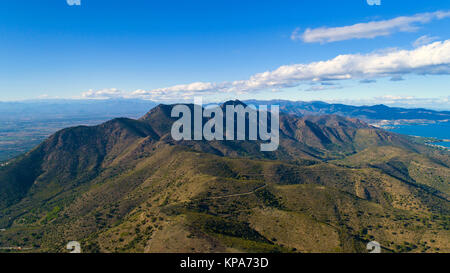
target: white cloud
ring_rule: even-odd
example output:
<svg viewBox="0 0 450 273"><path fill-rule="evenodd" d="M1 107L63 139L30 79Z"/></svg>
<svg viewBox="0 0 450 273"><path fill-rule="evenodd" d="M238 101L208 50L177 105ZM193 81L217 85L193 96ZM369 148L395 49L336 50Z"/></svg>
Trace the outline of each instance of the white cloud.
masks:
<svg viewBox="0 0 450 273"><path fill-rule="evenodd" d="M302 36L298 33L300 33L300 28L296 28L292 33L290 37L292 41L293 40L297 40Z"/></svg>
<svg viewBox="0 0 450 273"><path fill-rule="evenodd" d="M450 17L450 11L437 11L430 13L422 13L411 16L403 16L394 18L389 20L373 21L365 23L360 23L348 26L338 27L323 27L312 29L308 28L302 33L300 33L298 28L291 34L291 39L296 40L301 40L307 43L312 43L316 42L325 43L354 39L368 39L380 36L386 36L398 32L410 32L418 30L418 25L428 23L433 20L439 20Z"/></svg>
<svg viewBox="0 0 450 273"><path fill-rule="evenodd" d="M115 98L124 97L125 95L125 93L115 88L111 88L109 89L103 89L95 91L91 89L81 94L83 98L94 99L104 99Z"/></svg>
<svg viewBox="0 0 450 273"><path fill-rule="evenodd" d="M413 46L415 47L419 47L433 42L439 39L439 37L435 37L434 35L433 37L426 35L424 35L420 37L413 42Z"/></svg>
<svg viewBox="0 0 450 273"><path fill-rule="evenodd" d="M369 78L371 83L378 78L389 77L393 80L401 80L403 75L412 74L426 75L431 74L450 74L450 40L436 42L411 50L392 49L385 51L379 51L368 54L355 54L339 55L333 59L305 64L284 65L274 70L256 74L245 80L239 80L232 82L213 83L209 82L197 82L189 84L177 85L170 87L147 90L137 90L126 96L157 100L180 100L189 99L196 95L205 96L215 94L242 94L267 90L275 90L307 84L314 83L324 86L312 88L318 91L328 89L326 84L332 81L355 79L366 83ZM112 88L95 92L91 90L82 95L85 97L112 96L124 95L119 91Z"/></svg>
<svg viewBox="0 0 450 273"><path fill-rule="evenodd" d="M275 70L257 74L244 81L236 81L232 83L226 91L231 91L238 90L242 92L246 92L271 88L279 88L295 86L302 82L309 81L321 82L331 80L361 79L390 76L397 77L410 73L423 74L446 74L450 73L450 40L441 42L437 42L411 50L392 50L380 53L340 55L330 60L323 61L306 64L298 64L282 66Z"/></svg>
<svg viewBox="0 0 450 273"><path fill-rule="evenodd" d="M71 6L75 6L73 5L80 6L81 4L81 0L66 0L67 4Z"/></svg>
<svg viewBox="0 0 450 273"><path fill-rule="evenodd" d="M220 83L222 84L203 82L193 82L195 83L188 84L176 85L171 87L155 89L151 90L137 90L131 93L131 96L149 99L160 100L167 100L178 99L185 100L191 98L196 95L208 95L216 93L222 90L226 92L227 83Z"/></svg>

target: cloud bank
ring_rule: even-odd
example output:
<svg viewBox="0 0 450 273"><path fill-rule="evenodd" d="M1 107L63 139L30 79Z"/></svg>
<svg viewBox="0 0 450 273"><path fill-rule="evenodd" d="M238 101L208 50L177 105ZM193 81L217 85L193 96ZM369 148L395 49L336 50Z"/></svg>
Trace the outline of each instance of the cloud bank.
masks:
<svg viewBox="0 0 450 273"><path fill-rule="evenodd" d="M394 80L400 80L402 75L411 74L425 75L430 74L450 74L450 40L436 42L411 50L396 50L380 53L340 55L329 60L304 64L284 65L275 70L256 74L246 80L218 83L200 82L150 90L138 90L132 93L133 96L152 99L159 98L164 99L182 97L191 97L195 95L206 95L216 93L235 93L239 94L272 89L277 89L297 86L303 83L335 81L353 79L363 80L384 77L390 77Z"/></svg>
<svg viewBox="0 0 450 273"><path fill-rule="evenodd" d="M297 28L291 35L291 40L301 40L307 43L327 43L353 39L369 39L381 36L387 36L397 32L409 32L416 31L419 27L419 25L428 23L434 20L439 20L450 17L450 11L438 11L430 13L422 13L411 16L403 16L394 18L389 20L373 21L365 23L360 23L348 26L338 27L322 27L313 29L309 28L302 33Z"/></svg>
<svg viewBox="0 0 450 273"><path fill-rule="evenodd" d="M198 82L148 90L138 90L126 94L116 89L105 89L97 91L90 90L82 94L86 98L94 98L117 97L121 96L157 100L172 100L189 99L195 96L203 96L226 93L235 94L242 94L267 90L278 90L283 88L294 87L304 84L322 84L317 87L312 87L308 91L318 91L332 88L336 90L337 86L329 87L327 83L353 79L365 83L375 82L376 78L390 77L392 81L403 80L402 76L409 74L427 75L436 74L450 74L450 40L436 42L410 50L402 50L398 49L387 51L364 54L354 54L340 55L332 59L328 60L303 64L284 65L274 70L256 74L245 80L218 83L208 82Z"/></svg>

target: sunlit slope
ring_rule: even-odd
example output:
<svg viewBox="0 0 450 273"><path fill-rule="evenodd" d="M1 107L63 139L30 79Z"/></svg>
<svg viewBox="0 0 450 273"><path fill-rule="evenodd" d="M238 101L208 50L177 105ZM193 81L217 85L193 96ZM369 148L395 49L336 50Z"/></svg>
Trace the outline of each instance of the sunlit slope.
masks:
<svg viewBox="0 0 450 273"><path fill-rule="evenodd" d="M431 157L397 147L387 146L373 148L372 147L341 160L335 162L346 166L362 168L367 167L377 168L394 177L403 181L421 186L429 187L429 191L439 191L442 197L449 199L450 191L450 174L448 161L438 157Z"/></svg>
<svg viewBox="0 0 450 273"><path fill-rule="evenodd" d="M170 106L158 106L140 120L116 119L98 126L69 128L58 132L31 152L0 169L0 228L7 228L0 235L0 244L34 247L35 251L65 251L65 244L72 240L81 241L84 252L344 252L364 252L368 241L377 240L387 252L450 251L448 181L448 154L411 142L401 136L371 127L357 120L333 116L302 118L282 115L280 147L275 153L260 153L258 142L221 141L192 141L174 142L170 136Z"/></svg>

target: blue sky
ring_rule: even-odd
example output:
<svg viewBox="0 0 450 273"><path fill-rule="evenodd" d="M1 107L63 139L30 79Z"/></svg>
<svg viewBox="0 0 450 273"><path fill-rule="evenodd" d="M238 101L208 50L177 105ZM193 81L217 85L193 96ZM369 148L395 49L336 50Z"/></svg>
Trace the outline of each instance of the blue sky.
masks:
<svg viewBox="0 0 450 273"><path fill-rule="evenodd" d="M214 0L151 1L137 0L120 1L84 0L70 0L71 6L64 0L3 0L0 9L0 101L44 98L81 98L136 97L163 101L188 100L195 95L201 95L210 101L234 98L320 100L362 104L384 103L392 105L423 106L433 108L450 109L450 57L448 52L450 35L450 1L434 0L424 1L382 0L380 6L369 6L365 0L272 1ZM380 62L392 62L391 67L380 67ZM340 55L347 55L350 60L334 59ZM327 62L324 68L317 62Z"/></svg>

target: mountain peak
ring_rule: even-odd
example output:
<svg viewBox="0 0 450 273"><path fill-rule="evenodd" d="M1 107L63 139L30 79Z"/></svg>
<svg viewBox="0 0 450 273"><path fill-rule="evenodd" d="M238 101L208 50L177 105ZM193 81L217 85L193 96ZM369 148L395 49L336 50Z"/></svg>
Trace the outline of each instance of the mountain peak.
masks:
<svg viewBox="0 0 450 273"><path fill-rule="evenodd" d="M235 100L231 100L227 101L220 106L223 108L229 105L235 106L240 105L241 105L245 107L248 105L243 102L237 99Z"/></svg>
<svg viewBox="0 0 450 273"><path fill-rule="evenodd" d="M143 116L139 119L142 120L148 120L156 116L163 116L170 117L171 113L172 105L160 104L153 108Z"/></svg>

